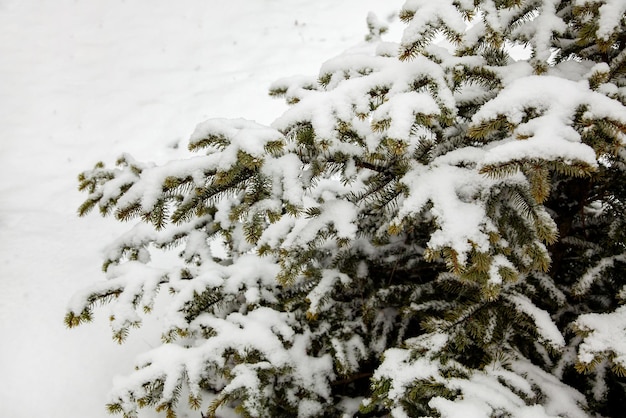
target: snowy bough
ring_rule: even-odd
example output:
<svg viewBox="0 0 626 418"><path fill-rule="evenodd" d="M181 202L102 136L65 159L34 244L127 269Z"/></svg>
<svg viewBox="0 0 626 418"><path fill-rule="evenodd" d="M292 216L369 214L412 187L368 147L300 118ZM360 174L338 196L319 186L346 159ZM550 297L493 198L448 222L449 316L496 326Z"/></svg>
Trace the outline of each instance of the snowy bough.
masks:
<svg viewBox="0 0 626 418"><path fill-rule="evenodd" d="M275 82L270 94L284 97L291 107L269 127L245 120L210 120L198 125L188 145L198 156L157 166L121 156L115 169L100 164L80 175L80 189L89 195L79 210L81 216L97 206L102 214L139 222L110 246L104 263L107 279L74 296L65 321L70 328L90 320L98 302L110 303L113 337L120 342L151 311L158 293L164 293L162 345L142 355L136 370L114 388L108 410L133 417L141 407L152 407L170 417L185 403L212 417L224 406L250 417L311 417L334 416L555 417L618 416L626 398L626 199L626 3L622 0L454 0L408 0L399 15L407 25L400 43L382 42L385 26L369 15L369 42L323 64L318 78L292 78ZM523 45L529 59L515 60L508 51ZM180 254L172 263L159 261L161 251Z"/></svg>

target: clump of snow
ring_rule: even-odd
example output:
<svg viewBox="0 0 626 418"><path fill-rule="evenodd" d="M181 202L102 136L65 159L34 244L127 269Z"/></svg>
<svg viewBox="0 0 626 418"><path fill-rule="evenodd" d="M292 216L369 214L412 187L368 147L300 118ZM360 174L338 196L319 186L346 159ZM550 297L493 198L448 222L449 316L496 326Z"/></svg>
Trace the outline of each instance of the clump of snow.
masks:
<svg viewBox="0 0 626 418"><path fill-rule="evenodd" d="M614 312L601 314L597 313L582 314L575 322L575 326L580 330L586 334L579 348L578 360L583 363L587 364L592 363L597 357L602 358L610 355L611 361L617 364L622 368L626 368L626 336L624 330L626 330L626 306L620 306Z"/></svg>
<svg viewBox="0 0 626 418"><path fill-rule="evenodd" d="M516 308L520 311L530 316L533 320L537 328L539 335L549 343L554 349L561 349L565 347L565 340L561 332L550 316L548 312L539 308L527 297L521 294L514 294L516 293L505 296L516 306Z"/></svg>
<svg viewBox="0 0 626 418"><path fill-rule="evenodd" d="M596 34L602 40L608 41L620 24L626 11L626 4L620 0L605 0L601 1L595 0L575 0L575 4L578 6L584 6L590 3L602 3L598 10L599 14L598 27Z"/></svg>
<svg viewBox="0 0 626 418"><path fill-rule="evenodd" d="M343 286L347 286L350 284L351 280L349 276L336 270L325 270L322 273L322 277L317 284L308 294L306 298L310 304L309 312L316 314L324 309L324 301L332 291L335 285L339 283Z"/></svg>
<svg viewBox="0 0 626 418"><path fill-rule="evenodd" d="M272 126L282 132L288 132L290 128L305 123L310 123L315 130L316 136L332 142L329 151L342 151L348 155L360 151L356 148L351 148L345 143L341 143L337 137L338 125L341 121L353 123L355 114L369 114L371 106L381 106L368 98L368 93L388 89L386 95L387 99L406 94L413 95L411 86L420 80L428 79L436 91L434 99L438 105L439 110L432 105L431 101L412 105L413 113L438 114L442 108L454 115L455 104L453 95L447 85L443 72L439 65L423 57L418 57L410 63L398 62L396 58L351 54L345 54L335 60L327 61L322 68L321 74L331 74L331 81L324 92L312 91L303 92L301 99L297 106L292 107L275 121ZM384 106L377 117L382 119L387 112ZM344 71L354 72L348 80ZM406 116L402 125L406 130ZM404 130L399 126L397 134Z"/></svg>
<svg viewBox="0 0 626 418"><path fill-rule="evenodd" d="M479 200L474 200L475 196L479 196L483 188L488 188L491 181L473 170L445 164L441 165L427 168L418 164L404 176L402 180L409 188L410 194L402 203L397 216L399 220L420 212L426 203L430 201L433 205L432 212L436 218L439 229L433 233L429 241L429 246L438 249L446 246L455 250L459 255L459 262L464 264L468 253L474 245L480 251L487 251L489 247L488 232L494 227L488 223L485 203ZM459 217L460 212L463 216Z"/></svg>
<svg viewBox="0 0 626 418"><path fill-rule="evenodd" d="M595 266L587 271L579 278L574 287L575 294L584 295L590 288L594 282L601 278L603 272L608 269L614 267L616 261L626 263L626 253L624 253L616 256L606 257L597 262Z"/></svg>
<svg viewBox="0 0 626 418"><path fill-rule="evenodd" d="M386 350L384 361L374 375L374 380L389 379L391 386L387 397L392 403L391 414L394 418L410 416L399 401L402 393L413 385L432 384L440 383L453 390L458 390L458 395L452 399L436 396L429 400L428 405L444 417L457 418L488 418L500 411L506 411L517 417L536 417L555 418L561 416L583 418L587 416L584 409L585 399L583 395L561 382L552 375L523 359L510 359L510 365L506 367L497 363L489 364L481 371L468 371L459 365L453 366L449 363L445 366L429 357L437 351L447 340L434 333L432 341L422 336L414 347L419 350L419 354L413 353L408 349ZM467 378L451 377L444 377L441 370L446 367L455 367L455 374L467 374ZM540 405L536 388L540 388L543 399Z"/></svg>
<svg viewBox="0 0 626 418"><path fill-rule="evenodd" d="M625 123L626 116L620 103L590 89L586 83L576 82L553 76L529 76L517 80L506 86L498 96L483 106L472 118L472 123L477 126L501 116L505 117L515 128L508 139L491 146L482 163L486 165L524 159L540 159L574 161L581 161L593 166L597 165L595 151L589 146L581 143L580 134L569 125L580 106L587 106L586 118L606 118ZM530 109L539 112L539 116L533 118L526 122L521 121ZM540 96L534 92L542 91ZM525 140L516 140L521 137Z"/></svg>
<svg viewBox="0 0 626 418"><path fill-rule="evenodd" d="M431 116L435 116L440 114L440 110L434 99L429 94L413 92L400 93L394 96L380 106L372 115L372 122L375 123L382 121L389 120L390 124L386 131L387 135L391 138L403 139L409 137L413 126L415 122L415 116L421 114Z"/></svg>
<svg viewBox="0 0 626 418"><path fill-rule="evenodd" d="M314 241L320 232L326 230L334 230L337 238L355 239L357 231L356 218L358 213L355 205L349 201L341 200L331 200L320 205L319 204L320 214L312 219L300 219L294 224L293 228L284 238L282 246L286 248L294 246L306 247L310 242Z"/></svg>
<svg viewBox="0 0 626 418"><path fill-rule="evenodd" d="M513 271L516 270L514 266L505 256L501 255L494 256L488 273L489 275L489 283L497 285L501 285L503 281L500 271L501 268L507 268Z"/></svg>
<svg viewBox="0 0 626 418"><path fill-rule="evenodd" d="M419 42L427 38L428 33L435 26L442 22L449 28L457 33L462 34L466 29L466 23L456 7L449 2L434 2L426 0L407 0L403 6L403 10L415 13L414 17L404 31L401 43L402 47L407 47L415 42Z"/></svg>
<svg viewBox="0 0 626 418"><path fill-rule="evenodd" d="M210 119L197 125L189 140L190 146L197 145L208 138L213 137L220 138L229 143L220 153L220 169L228 169L230 165L236 161L237 153L240 150L254 157L260 158L264 157L266 144L271 141L279 141L283 140L283 135L274 129L250 120L242 119L226 119L219 118L215 119Z"/></svg>

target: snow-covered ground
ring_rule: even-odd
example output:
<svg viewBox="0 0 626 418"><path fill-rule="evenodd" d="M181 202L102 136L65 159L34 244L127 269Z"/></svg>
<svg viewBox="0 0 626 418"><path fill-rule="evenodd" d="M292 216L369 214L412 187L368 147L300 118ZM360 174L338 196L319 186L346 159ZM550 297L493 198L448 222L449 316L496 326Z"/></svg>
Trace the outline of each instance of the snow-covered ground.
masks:
<svg viewBox="0 0 626 418"><path fill-rule="evenodd" d="M121 347L112 342L103 310L94 323L69 331L62 326L65 307L73 291L102 278L100 267L101 248L125 227L94 215L80 219L74 214L83 196L76 191L76 175L99 160L111 163L121 152L129 152L140 160L162 161L180 156L195 125L208 117L244 117L268 124L286 108L282 102L268 97L267 88L274 79L295 74L316 74L322 62L364 39L366 12L373 11L383 20L402 4L402 0L177 0L0 0L0 417L92 418L105 417L106 394L114 377L131 370L134 356L155 344L145 332L137 332Z"/></svg>

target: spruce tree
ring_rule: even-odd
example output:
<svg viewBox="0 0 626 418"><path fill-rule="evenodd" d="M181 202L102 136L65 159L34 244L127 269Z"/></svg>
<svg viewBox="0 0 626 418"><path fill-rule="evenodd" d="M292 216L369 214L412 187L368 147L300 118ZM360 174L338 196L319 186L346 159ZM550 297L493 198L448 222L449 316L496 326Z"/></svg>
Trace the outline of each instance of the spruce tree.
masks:
<svg viewBox="0 0 626 418"><path fill-rule="evenodd" d="M209 120L198 125L188 145L198 156L161 165L141 163L124 154L111 169L101 163L79 175L80 189L89 195L79 210L81 217L97 206L102 215L137 224L109 246L103 266L107 277L74 296L65 319L70 328L90 320L96 304L110 304L113 338L121 343L152 309L158 292L169 292L163 316L162 345L146 353L132 373L112 390L108 411L130 417L147 406L173 417L182 401L212 417L226 404L248 417L311 417L334 416L554 417L619 416L626 401L626 58L626 3L622 0L407 0L398 16L407 24L400 42L383 42L385 26L369 15L367 43L324 63L318 77L281 79L271 87L271 95L282 97L292 106L269 127L246 120ZM176 252L176 263L156 263L161 252ZM530 57L517 60L509 53L516 46L524 46Z"/></svg>

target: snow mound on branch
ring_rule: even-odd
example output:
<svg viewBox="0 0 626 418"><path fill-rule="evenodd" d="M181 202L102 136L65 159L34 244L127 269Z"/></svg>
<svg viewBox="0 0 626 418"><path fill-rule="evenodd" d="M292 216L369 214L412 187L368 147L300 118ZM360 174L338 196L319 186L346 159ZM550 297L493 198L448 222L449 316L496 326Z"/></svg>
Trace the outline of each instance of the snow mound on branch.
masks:
<svg viewBox="0 0 626 418"><path fill-rule="evenodd" d="M580 134L570 126L572 119L579 109L583 107L587 109L583 116L588 119L605 118L626 124L626 115L621 104L617 101L591 90L586 82L576 82L553 76L528 76L514 81L504 88L497 97L484 105L472 118L472 124L476 126L483 124L502 116L515 127L510 138L490 146L482 164L486 165L525 159L537 159L573 161L581 161L595 167L597 164L595 152L590 146L582 143ZM538 116L523 122L529 111L538 112ZM541 91L541 96L535 93Z"/></svg>

